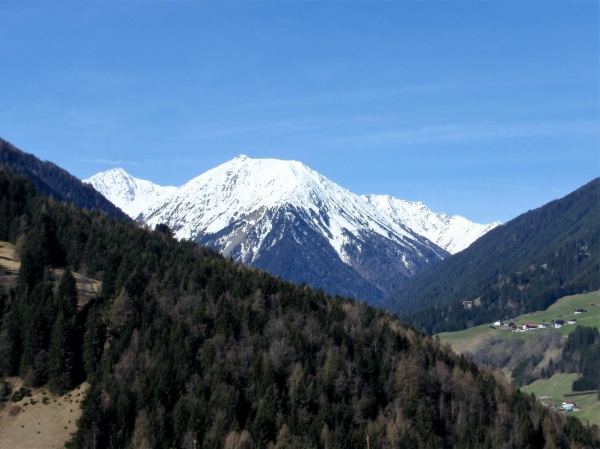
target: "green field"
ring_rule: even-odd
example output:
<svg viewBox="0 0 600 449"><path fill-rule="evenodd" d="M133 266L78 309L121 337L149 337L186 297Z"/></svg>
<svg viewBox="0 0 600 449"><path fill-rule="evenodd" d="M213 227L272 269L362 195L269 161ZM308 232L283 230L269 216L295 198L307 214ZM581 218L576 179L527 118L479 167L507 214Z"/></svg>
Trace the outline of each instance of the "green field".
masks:
<svg viewBox="0 0 600 449"><path fill-rule="evenodd" d="M518 325L528 322L539 324L543 322L549 323L553 320L560 319L567 321L572 318L576 319L578 325L600 328L600 306L591 307L590 303L600 303L600 291L590 293L564 297L551 306L547 310L523 315L511 321ZM455 351L461 353L474 350L482 343L494 336L504 335L511 338L530 339L537 333L550 331L553 329L539 329L526 332L514 333L502 328L490 329L490 323L457 332L448 332L438 334L442 342L452 345ZM567 325L557 330L560 334L567 335L574 330L576 325ZM575 315L574 308L582 308L589 311L586 313Z"/></svg>
<svg viewBox="0 0 600 449"><path fill-rule="evenodd" d="M522 391L528 393L534 393L539 400L544 403L552 401L560 405L565 398L565 394L571 393L572 382L578 378L577 374L556 374L549 379L541 379L521 388ZM597 401L597 393L573 396L566 398L576 403L582 410L579 412L571 412L584 422L589 421L590 424L596 424L600 425L600 401Z"/></svg>
<svg viewBox="0 0 600 449"><path fill-rule="evenodd" d="M600 291L591 293L570 296L562 298L546 310L520 316L511 321L518 325L527 322L533 322L537 324L544 322L549 323L553 320L560 319L567 321L572 318L576 319L578 325L600 328L600 306L591 307L590 303L600 303ZM451 345L454 351L459 353L474 352L488 340L498 336L517 339L530 340L540 333L556 331L552 329L539 329L526 332L513 333L505 328L490 329L490 323L462 331L437 334L442 342ZM577 374L556 374L549 379L540 379L520 389L525 392L533 393L543 402L554 401L558 406L563 400L565 394L572 393L572 382L578 378ZM600 425L600 401L597 401L597 393L568 398L583 409L579 412L570 412L583 421ZM567 325L557 330L562 335L567 335L575 329L576 325ZM573 311L577 308L587 309L587 313L575 315ZM503 373L510 381L510 370L504 369Z"/></svg>

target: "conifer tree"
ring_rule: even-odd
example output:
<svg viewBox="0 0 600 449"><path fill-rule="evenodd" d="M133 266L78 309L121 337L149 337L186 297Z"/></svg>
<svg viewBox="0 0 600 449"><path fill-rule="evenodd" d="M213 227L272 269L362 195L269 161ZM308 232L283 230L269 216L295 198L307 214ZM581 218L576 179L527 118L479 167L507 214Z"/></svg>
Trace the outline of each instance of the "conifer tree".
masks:
<svg viewBox="0 0 600 449"><path fill-rule="evenodd" d="M21 263L18 275L18 282L20 291L26 294L33 289L36 284L43 281L45 268L49 261L49 255L47 250L48 242L48 238L43 226L36 224L27 235L26 240L22 247L20 257Z"/></svg>
<svg viewBox="0 0 600 449"><path fill-rule="evenodd" d="M77 314L77 309L78 295L76 281L70 269L68 268L64 270L59 282L55 299L57 314L62 312L65 318L69 320Z"/></svg>
<svg viewBox="0 0 600 449"><path fill-rule="evenodd" d="M49 351L49 386L52 391L59 393L64 393L73 387L73 365L74 353L69 344L71 339L70 336L71 330L69 324L61 312L58 317L52 331L51 340Z"/></svg>
<svg viewBox="0 0 600 449"><path fill-rule="evenodd" d="M23 348L22 333L22 311L19 302L17 301L12 304L10 312L6 316L2 327L2 331L0 335L0 372L6 375L13 376L19 373L20 362Z"/></svg>
<svg viewBox="0 0 600 449"><path fill-rule="evenodd" d="M39 310L35 310L26 330L23 353L21 358L20 375L23 379L29 370L33 367L36 356L44 347L44 325L42 316Z"/></svg>
<svg viewBox="0 0 600 449"><path fill-rule="evenodd" d="M105 337L106 328L99 314L95 309L89 313L86 327L86 331L84 335L83 346L83 361L85 371L89 377L96 369L102 355L103 348Z"/></svg>

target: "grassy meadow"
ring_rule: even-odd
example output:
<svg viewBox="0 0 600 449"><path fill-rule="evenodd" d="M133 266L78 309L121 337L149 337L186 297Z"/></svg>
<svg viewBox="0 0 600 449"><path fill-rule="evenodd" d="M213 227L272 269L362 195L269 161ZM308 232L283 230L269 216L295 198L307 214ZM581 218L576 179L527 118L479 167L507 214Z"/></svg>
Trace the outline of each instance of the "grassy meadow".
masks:
<svg viewBox="0 0 600 449"><path fill-rule="evenodd" d="M559 405L566 399L570 400L577 404L582 410L578 412L571 412L585 423L587 420L591 424L595 424L600 425L600 401L597 401L597 392L582 395L570 396L564 396L570 394L573 381L577 379L577 374L556 374L549 379L541 379L521 388L522 391L528 393L534 393L539 400L544 403L552 401Z"/></svg>
<svg viewBox="0 0 600 449"><path fill-rule="evenodd" d="M523 315L510 320L519 326L527 322L542 323L549 323L553 320L560 319L567 321L572 318L576 319L578 325L600 328L600 306L591 307L590 303L600 303L600 291L590 293L564 297L560 299L546 310ZM451 345L456 352L460 353L471 352L493 337L502 335L511 338L528 340L534 337L536 333L553 331L550 329L539 329L526 332L514 333L504 328L489 329L492 322L457 332L449 332L437 334L441 341ZM562 335L567 335L574 330L576 325L567 325L557 330ZM577 315L573 312L577 308L583 308L589 312Z"/></svg>

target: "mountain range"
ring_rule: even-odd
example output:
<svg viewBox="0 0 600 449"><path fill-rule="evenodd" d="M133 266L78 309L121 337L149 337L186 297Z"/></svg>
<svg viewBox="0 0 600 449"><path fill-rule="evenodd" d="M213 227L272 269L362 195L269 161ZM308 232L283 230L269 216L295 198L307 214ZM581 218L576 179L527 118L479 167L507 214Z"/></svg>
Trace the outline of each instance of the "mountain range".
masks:
<svg viewBox="0 0 600 449"><path fill-rule="evenodd" d="M179 239L188 239L214 248L237 261L252 265L296 282L305 282L328 292L362 299L376 304L405 280L426 268L463 249L486 232L500 224L480 225L461 217L434 213L421 203L413 203L382 195L359 196L340 186L299 162L270 159L254 159L242 155L204 173L178 188L161 186L133 177L120 168L102 172L86 180L108 199L138 221L153 227L159 224L167 224Z"/></svg>
<svg viewBox="0 0 600 449"><path fill-rule="evenodd" d="M164 225L152 230L94 211L84 210L40 195L29 181L0 166L0 239L4 249L18 247L14 262L21 265L9 291L0 290L0 438L3 447L142 448L255 449L304 447L319 448L532 448L600 448L597 426L584 425L574 414L560 414L510 386L499 373L482 369L434 339L403 323L390 313L347 298L332 297L305 285L296 285L227 258L206 247L175 239ZM102 286L90 296L81 296L79 280ZM56 283L49 274L62 272Z"/></svg>

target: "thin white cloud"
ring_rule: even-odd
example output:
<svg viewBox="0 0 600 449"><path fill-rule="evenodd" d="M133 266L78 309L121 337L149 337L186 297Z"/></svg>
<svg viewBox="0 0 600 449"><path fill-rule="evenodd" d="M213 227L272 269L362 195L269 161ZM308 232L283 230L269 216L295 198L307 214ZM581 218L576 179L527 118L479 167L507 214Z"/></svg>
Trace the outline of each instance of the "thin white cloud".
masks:
<svg viewBox="0 0 600 449"><path fill-rule="evenodd" d="M498 183L492 184L494 183L484 183L484 186L490 188L497 188L505 190L509 190L532 191L536 191L539 189L538 188L534 186L516 185L510 185ZM550 190L557 190L552 188L551 188Z"/></svg>
<svg viewBox="0 0 600 449"><path fill-rule="evenodd" d="M407 85L399 87L384 89L369 89L340 92L288 97L284 95L278 97L260 101L253 101L230 105L234 109L254 109L280 107L292 107L305 106L319 104L348 104L380 101L383 99L390 99L397 96L406 95L436 93L453 90L460 90L462 87L459 83L451 82L444 83L415 85Z"/></svg>
<svg viewBox="0 0 600 449"><path fill-rule="evenodd" d="M596 121L580 121L576 122L549 122L506 124L493 122L434 125L408 129L395 129L348 137L354 142L361 142L384 145L411 144L429 144L453 142L462 142L536 136L579 135L587 134L592 135L600 134L600 123Z"/></svg>
<svg viewBox="0 0 600 449"><path fill-rule="evenodd" d="M86 162L88 162L98 164L112 165L117 166L121 165L140 166L141 164L134 162L120 160L102 159L81 159L81 161Z"/></svg>

